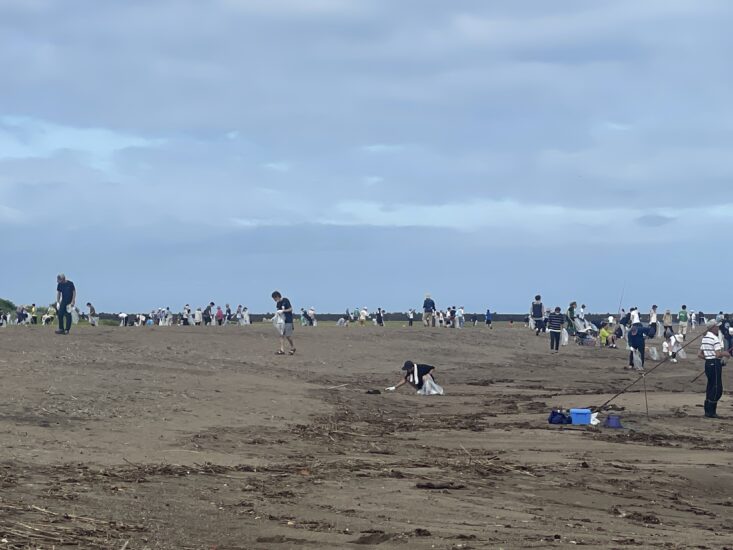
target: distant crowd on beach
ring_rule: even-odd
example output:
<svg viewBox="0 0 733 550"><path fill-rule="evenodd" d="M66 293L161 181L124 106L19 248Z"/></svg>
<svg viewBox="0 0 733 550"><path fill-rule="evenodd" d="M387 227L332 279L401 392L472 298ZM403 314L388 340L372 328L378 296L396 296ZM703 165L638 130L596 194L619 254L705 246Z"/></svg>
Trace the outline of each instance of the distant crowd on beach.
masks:
<svg viewBox="0 0 733 550"><path fill-rule="evenodd" d="M705 417L717 418L717 403L722 394L722 367L733 350L733 317L722 312L710 318L683 305L675 316L669 308L662 313L657 305L653 305L643 320L640 308L620 309L618 319L611 315L600 317L587 314L587 305L572 301L564 311L560 306L546 308L539 293L531 303L523 324L537 335L549 334L550 353L557 353L572 341L577 345L616 349L620 341L625 341L629 353L628 368L645 371L647 341L658 339L662 341L663 358L655 347L648 349L652 360L676 362L686 357L685 349L695 340L703 338L697 357L705 360L705 373L708 379L705 406ZM0 311L0 327L14 325L39 325L49 325L57 318L59 328L55 334L68 335L72 326L85 316L91 326L98 326L100 318L92 302L86 302L87 311L83 314L76 305L77 293L75 285L62 273L57 276L56 302L42 311L34 305L16 307L15 318L10 311ZM229 304L217 305L212 301L207 306L194 309L187 303L179 314L174 314L169 307L153 310L148 314L117 313L118 326L248 326L252 321L248 308L240 304L234 310ZM410 308L405 315L406 325L412 327L418 319L425 328L436 327L462 329L467 325L465 307L452 306L441 311L428 293L423 302L422 313ZM280 337L277 355L294 355L296 350L293 338L295 314L291 301L277 290L271 294L277 312L270 318ZM381 327L385 326L386 311L380 307L371 315L367 307L347 309L337 322L337 326L346 327L353 323L363 326L370 322ZM432 375L435 366L407 361L403 367L406 381L420 392L426 380L434 382ZM300 310L300 325L314 327L318 324L315 307ZM488 308L482 320L489 328L493 328L493 314ZM695 331L699 324L707 329L687 343L688 334ZM443 394L442 388L434 384L427 394ZM478 326L479 316L473 313L470 320L471 325ZM386 389L392 392L402 386L402 382Z"/></svg>

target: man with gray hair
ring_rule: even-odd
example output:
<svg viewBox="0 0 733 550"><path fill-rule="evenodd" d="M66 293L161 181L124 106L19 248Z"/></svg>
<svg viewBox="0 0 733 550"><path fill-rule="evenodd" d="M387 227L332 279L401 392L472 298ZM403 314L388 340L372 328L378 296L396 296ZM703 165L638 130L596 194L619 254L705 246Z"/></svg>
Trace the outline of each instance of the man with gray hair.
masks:
<svg viewBox="0 0 733 550"><path fill-rule="evenodd" d="M65 274L61 273L57 276L57 300L58 308L57 312L59 327L55 334L69 334L72 322L71 310L75 307L76 291L74 283L66 278Z"/></svg>

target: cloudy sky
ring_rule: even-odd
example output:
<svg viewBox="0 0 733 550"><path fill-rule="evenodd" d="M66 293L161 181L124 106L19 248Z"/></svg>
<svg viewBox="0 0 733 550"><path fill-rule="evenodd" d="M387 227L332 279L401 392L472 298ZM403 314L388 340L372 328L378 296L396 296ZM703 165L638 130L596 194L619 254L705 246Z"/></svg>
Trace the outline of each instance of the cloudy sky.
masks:
<svg viewBox="0 0 733 550"><path fill-rule="evenodd" d="M472 310L524 311L537 291L554 305L577 299L596 311L615 310L625 285L625 305L733 309L723 284L733 265L728 244L733 200L733 64L733 3L726 0L525 0L518 2L491 0L0 0L0 250L3 260L0 295L21 302L48 303L54 297L55 273L64 270L79 288L79 299L106 311L216 302L243 303L258 311L271 307L269 292L278 287L298 306L333 311L364 305L396 310L420 306L424 292L431 292L440 306L463 305Z"/></svg>

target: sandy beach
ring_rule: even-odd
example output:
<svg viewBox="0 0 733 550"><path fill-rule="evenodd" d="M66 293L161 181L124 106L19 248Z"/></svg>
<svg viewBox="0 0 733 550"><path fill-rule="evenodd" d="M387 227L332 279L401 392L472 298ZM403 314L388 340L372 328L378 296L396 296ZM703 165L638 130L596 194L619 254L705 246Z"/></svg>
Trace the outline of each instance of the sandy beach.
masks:
<svg viewBox="0 0 733 550"><path fill-rule="evenodd" d="M248 327L77 328L67 337L54 336L52 329L19 327L0 330L3 394L0 404L0 548L253 549L294 548L466 549L473 548L733 548L733 432L731 421L702 418L704 379L690 382L702 369L701 361L690 359L660 367L647 380L650 417L646 417L641 383L614 403L626 429L548 426L550 408L596 406L637 376L624 369L627 351L570 346L551 356L547 339L516 325L462 330L323 326L296 330L297 356L275 357L277 335L270 324ZM366 394L398 382L405 359L432 364L447 395L421 398L405 387L396 393ZM721 416L732 416L729 391L718 406Z"/></svg>

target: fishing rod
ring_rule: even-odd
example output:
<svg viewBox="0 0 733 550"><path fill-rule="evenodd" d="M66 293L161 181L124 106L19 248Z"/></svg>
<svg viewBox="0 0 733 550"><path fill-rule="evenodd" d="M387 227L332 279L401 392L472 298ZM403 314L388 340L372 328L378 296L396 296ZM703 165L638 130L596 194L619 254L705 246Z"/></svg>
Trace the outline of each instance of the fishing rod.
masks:
<svg viewBox="0 0 733 550"><path fill-rule="evenodd" d="M633 381L595 410L602 411L614 400L625 393L640 381L644 380L645 384L645 377L650 374L659 367L669 361L670 357L669 355L662 360L649 370L642 373L637 379ZM704 330L703 332L687 343L680 349L683 350L702 338L707 333ZM695 379L696 381L702 374Z"/></svg>

